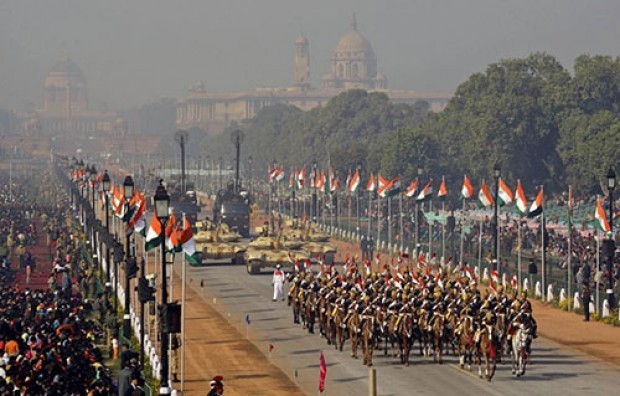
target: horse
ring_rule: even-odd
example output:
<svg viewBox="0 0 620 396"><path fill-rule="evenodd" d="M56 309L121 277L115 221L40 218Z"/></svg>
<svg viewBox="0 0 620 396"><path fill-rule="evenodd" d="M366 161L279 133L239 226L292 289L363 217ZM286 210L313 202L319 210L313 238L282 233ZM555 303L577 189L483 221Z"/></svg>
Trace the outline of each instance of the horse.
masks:
<svg viewBox="0 0 620 396"><path fill-rule="evenodd" d="M346 325L344 322L345 317L344 310L343 306L337 306L332 313L332 321L335 332L334 346L337 350L342 351L345 340L346 332Z"/></svg>
<svg viewBox="0 0 620 396"><path fill-rule="evenodd" d="M497 359L498 363L502 363L502 355L508 351L506 324L506 315L503 313L497 313L497 321L495 327L496 334L498 335L498 348Z"/></svg>
<svg viewBox="0 0 620 396"><path fill-rule="evenodd" d="M351 343L351 356L356 359L358 358L357 354L357 350L359 341L359 337L358 330L360 323L360 316L356 313L352 313L348 321L347 325L349 332L349 336Z"/></svg>
<svg viewBox="0 0 620 396"><path fill-rule="evenodd" d="M403 313L397 329L395 329L399 345L399 351L401 363L409 367L409 358L411 349L413 342L415 323L412 313Z"/></svg>
<svg viewBox="0 0 620 396"><path fill-rule="evenodd" d="M476 352L476 360L478 364L478 374L481 379L482 377L482 359L484 359L485 367L485 376L487 381L491 381L496 369L496 360L497 354L494 337L492 333L492 327L488 326L484 326L480 331L479 335L480 339L479 346Z"/></svg>
<svg viewBox="0 0 620 396"><path fill-rule="evenodd" d="M304 313L305 325L307 325L308 331L309 333L314 334L314 327L316 315L315 309L316 305L316 293L313 289L309 291L306 291L303 305L304 307Z"/></svg>
<svg viewBox="0 0 620 396"><path fill-rule="evenodd" d="M391 342L393 352L393 356L396 357L397 352L395 348L395 324L397 317L392 310L385 311L384 309L379 309L376 313L376 319L379 327L379 331L384 341L384 355L387 356L388 352L388 342ZM380 347L380 343L378 338L377 341L377 347L381 348Z"/></svg>
<svg viewBox="0 0 620 396"><path fill-rule="evenodd" d="M528 351L532 338L531 329L523 324L519 324L515 333L512 338L512 374L519 377L525 374L526 369L526 365L528 361Z"/></svg>
<svg viewBox="0 0 620 396"><path fill-rule="evenodd" d="M425 357L429 357L432 349L431 330L429 323L429 312L425 310L420 310L418 318L418 323L420 330L420 355Z"/></svg>
<svg viewBox="0 0 620 396"><path fill-rule="evenodd" d="M474 350L474 334L472 324L472 318L469 316L465 316L462 320L458 330L458 343L459 363L462 370L467 362L470 371L471 369L473 358L472 358Z"/></svg>
<svg viewBox="0 0 620 396"><path fill-rule="evenodd" d="M444 337L443 341L445 346L445 354L449 355L451 347L452 350L452 354L456 356L457 348L458 338L456 334L457 326L457 314L453 308L449 308L446 313L445 318L445 328Z"/></svg>
<svg viewBox="0 0 620 396"><path fill-rule="evenodd" d="M434 317L433 322L431 329L431 334L434 345L434 361L440 363L438 364L443 364L442 358L442 354L443 342L445 330L445 317L442 313Z"/></svg>
<svg viewBox="0 0 620 396"><path fill-rule="evenodd" d="M363 321L361 333L363 354L363 364L369 367L373 366L372 365L372 356L376 341L375 326L375 320L374 316L370 315L363 315L362 317Z"/></svg>
<svg viewBox="0 0 620 396"><path fill-rule="evenodd" d="M329 304L327 297L324 295L319 295L317 303L318 318L319 328L319 333L323 336L327 338L327 322L329 318L328 312ZM317 313L315 311L315 316Z"/></svg>

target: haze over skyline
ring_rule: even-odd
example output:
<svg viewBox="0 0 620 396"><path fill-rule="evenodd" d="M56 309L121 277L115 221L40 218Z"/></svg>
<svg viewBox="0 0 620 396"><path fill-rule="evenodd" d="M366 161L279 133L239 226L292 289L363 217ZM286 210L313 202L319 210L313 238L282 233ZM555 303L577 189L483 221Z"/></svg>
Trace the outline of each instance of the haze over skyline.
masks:
<svg viewBox="0 0 620 396"><path fill-rule="evenodd" d="M34 1L0 0L0 107L22 111L30 104L36 108L41 106L45 73L66 53L80 66L88 82L90 107L116 110L138 105L162 97L181 97L191 84L203 79L207 91L230 92L251 90L257 87L283 87L291 85L295 37L302 32L310 42L311 82L319 87L321 77L329 71L329 60L340 36L348 31L353 13L357 15L358 29L371 43L378 57L378 69L387 75L389 88L425 92L452 92L473 73L484 71L487 65L505 58L523 57L534 51L544 51L554 56L571 71L574 58L583 53L618 56L620 3L616 0L528 0L514 1L480 0L401 0L381 1L359 0L315 0L307 2L284 0L181 0L85 1L75 0Z"/></svg>

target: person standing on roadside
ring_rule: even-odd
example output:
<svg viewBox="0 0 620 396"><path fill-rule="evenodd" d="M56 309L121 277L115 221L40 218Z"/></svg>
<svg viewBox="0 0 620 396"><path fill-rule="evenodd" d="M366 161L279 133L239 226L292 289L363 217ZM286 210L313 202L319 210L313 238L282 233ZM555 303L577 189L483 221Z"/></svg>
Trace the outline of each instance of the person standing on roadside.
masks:
<svg viewBox="0 0 620 396"><path fill-rule="evenodd" d="M582 297L584 313L584 321L587 321L586 322L590 320L590 305L591 295L590 291L589 282L584 282L582 292Z"/></svg>
<svg viewBox="0 0 620 396"><path fill-rule="evenodd" d="M372 259L368 257L368 243L367 239L365 235L362 235L361 242L360 240L360 245L362 256L362 260L368 259Z"/></svg>
<svg viewBox="0 0 620 396"><path fill-rule="evenodd" d="M273 300L274 302L278 299L284 300L283 290L283 286L285 279L284 273L281 269L281 265L277 263L273 276L272 284L274 288Z"/></svg>

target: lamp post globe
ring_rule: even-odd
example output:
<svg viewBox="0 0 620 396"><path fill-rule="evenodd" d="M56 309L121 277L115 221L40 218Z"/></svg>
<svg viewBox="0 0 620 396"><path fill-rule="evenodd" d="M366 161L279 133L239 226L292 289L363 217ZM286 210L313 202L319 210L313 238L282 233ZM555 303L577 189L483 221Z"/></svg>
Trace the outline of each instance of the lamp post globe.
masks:
<svg viewBox="0 0 620 396"><path fill-rule="evenodd" d="M154 197L155 212L156 216L160 221L167 220L169 216L170 197L164 185L163 184L163 180L160 180L159 184L156 190Z"/></svg>
<svg viewBox="0 0 620 396"><path fill-rule="evenodd" d="M107 170L104 170L104 174L102 178L102 187L103 191L107 193L108 192L110 191L110 185L111 181Z"/></svg>
<svg viewBox="0 0 620 396"><path fill-rule="evenodd" d="M132 198L134 193L134 187L135 185L133 179L130 175L127 175L124 180L123 184L124 192L124 196L127 200L128 199Z"/></svg>

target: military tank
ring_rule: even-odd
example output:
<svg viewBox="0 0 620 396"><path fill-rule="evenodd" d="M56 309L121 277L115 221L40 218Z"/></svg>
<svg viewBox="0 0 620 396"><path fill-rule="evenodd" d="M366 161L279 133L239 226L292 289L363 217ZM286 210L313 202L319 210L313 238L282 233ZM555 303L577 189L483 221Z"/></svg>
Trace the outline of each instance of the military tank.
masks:
<svg viewBox="0 0 620 396"><path fill-rule="evenodd" d="M227 225L222 223L216 226L212 223L207 221L197 223L198 231L194 238L196 245L196 249L201 252L203 259L231 259L232 264L244 264L244 255L246 248L242 243L238 242L241 237L239 233L230 230Z"/></svg>
<svg viewBox="0 0 620 396"><path fill-rule="evenodd" d="M244 255L247 271L250 275L259 273L261 268L274 268L278 263L284 266L291 265L290 260L302 262L311 258L309 254L298 249L304 244L298 241L291 241L287 244L283 237L282 231L276 236L267 232L264 232L250 243L247 250Z"/></svg>
<svg viewBox="0 0 620 396"><path fill-rule="evenodd" d="M333 263L337 249L335 245L329 243L329 235L320 231L317 227L310 224L307 224L302 228L297 227L295 222L287 223L288 228L283 232L284 240L285 240L284 244L288 244L307 253L312 257L321 257L326 264Z"/></svg>

